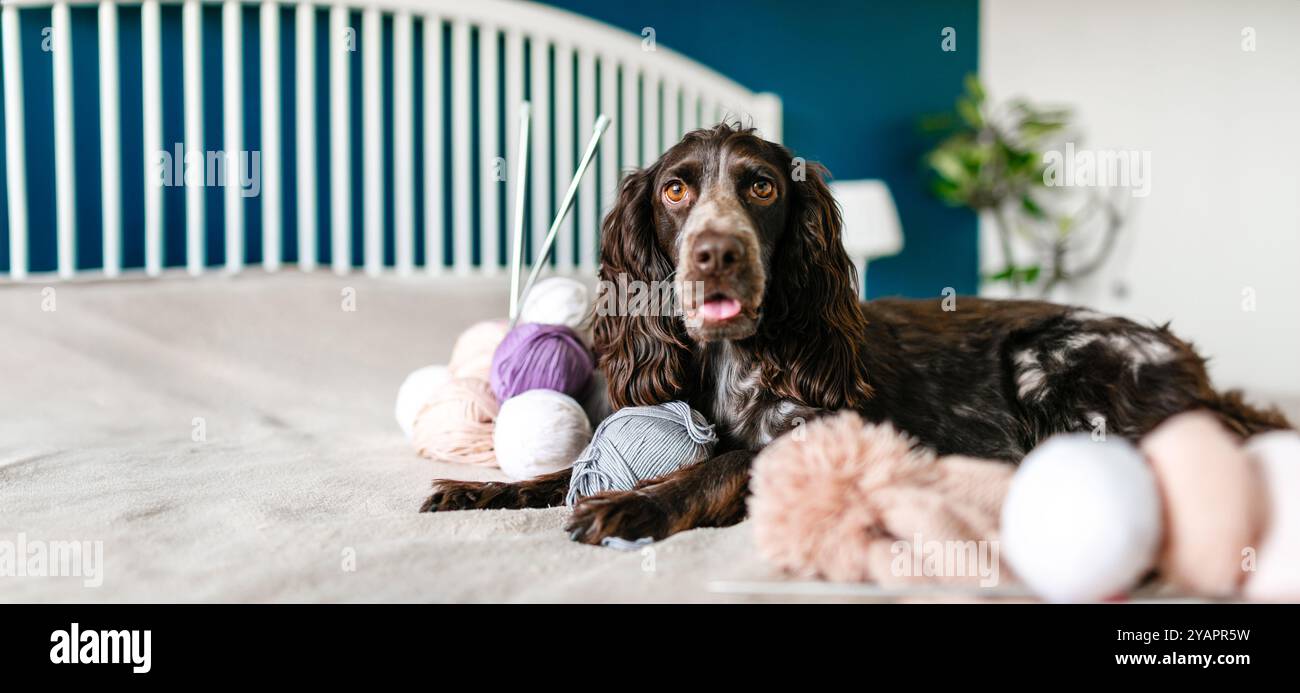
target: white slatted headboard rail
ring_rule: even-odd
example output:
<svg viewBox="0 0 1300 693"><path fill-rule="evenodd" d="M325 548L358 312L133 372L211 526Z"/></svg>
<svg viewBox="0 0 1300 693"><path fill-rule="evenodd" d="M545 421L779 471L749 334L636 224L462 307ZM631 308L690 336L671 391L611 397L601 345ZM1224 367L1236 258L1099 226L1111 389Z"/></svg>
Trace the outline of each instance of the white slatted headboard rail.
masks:
<svg viewBox="0 0 1300 693"><path fill-rule="evenodd" d="M200 152L219 135L223 151L240 152L246 126L244 99L260 101L261 266L275 272L287 259L281 211L291 198L297 216L296 265L312 271L328 241L333 272L504 274L504 232L513 221L514 175L519 104L527 95L533 103L529 233L537 249L567 186L597 112L613 118L595 167L580 186L579 201L557 241L556 271L592 273L597 260L598 222L612 198L621 172L650 163L687 131L726 119L754 124L770 140L781 138L781 104L773 94L758 94L660 45L580 16L538 4L505 0L317 0L242 2L238 0L4 0L2 18L6 188L10 263L4 279L49 278L28 265L32 238L55 233L58 277L242 271L248 257L244 228L250 209L237 184L223 190L225 266L213 266L205 257L207 188L196 183L184 189L183 235L165 234L164 192L156 182L158 153L172 150L177 142L164 141L164 107L174 100L182 109L184 151ZM71 41L71 6L98 8L100 191L101 233L103 267L77 267L76 243L89 241L77 228L78 178L75 167L75 102L96 94L73 80L72 52L88 49ZM24 101L37 90L53 90L55 228L31 227ZM54 50L51 83L24 83L23 44L42 37L23 34L22 12L50 10ZM161 5L181 5L181 93L164 93ZM119 7L138 4L142 66L138 74L123 74L119 59ZM292 58L296 104L317 104L317 70L329 75L328 124L318 123L316 107L284 109L280 99L281 60ZM122 84L139 79L143 152L123 150ZM144 267L123 266L123 205L143 205ZM259 93L251 95L244 85L244 8L258 8ZM205 103L203 38L220 34L222 103ZM354 198L352 92L359 80L361 100L361 195ZM144 156L146 180L141 200L123 198L124 160ZM184 263L165 267L164 238L184 238ZM328 15L328 61L317 61L317 24ZM319 234L318 199L328 194L330 229ZM284 122L294 123L295 160L285 160ZM358 264L352 214L359 204L362 215ZM392 219L385 216L387 166L391 164ZM220 111L220 133L204 129L211 108ZM385 93L383 56L391 55L391 93ZM422 74L423 104L414 104L416 69ZM294 55L281 54L281 38L293 34ZM351 51L361 52L360 75L352 71ZM385 234L392 235L392 259L385 261ZM327 157L326 178L318 177L318 157ZM385 155L385 130L392 137L391 162ZM322 128L328 128L327 147L316 146ZM221 5L219 23L204 7ZM444 129L450 128L450 152L444 152ZM391 22L391 41L386 46L384 26Z"/></svg>

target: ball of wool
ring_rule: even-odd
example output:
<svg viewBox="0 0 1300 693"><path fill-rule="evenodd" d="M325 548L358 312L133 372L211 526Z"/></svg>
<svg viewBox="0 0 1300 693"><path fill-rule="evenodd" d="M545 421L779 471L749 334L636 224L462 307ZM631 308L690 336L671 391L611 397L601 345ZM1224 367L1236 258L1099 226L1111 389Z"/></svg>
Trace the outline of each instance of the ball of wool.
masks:
<svg viewBox="0 0 1300 693"><path fill-rule="evenodd" d="M1259 542L1253 569L1248 576L1242 591L1247 598L1258 601L1300 601L1300 435L1294 431L1275 431L1252 437L1246 444L1247 451L1258 469L1267 493L1267 520Z"/></svg>
<svg viewBox="0 0 1300 693"><path fill-rule="evenodd" d="M755 545L764 559L787 572L804 578L825 578L836 581L871 581L888 586L912 582L951 582L966 585L980 580L976 566L963 565L927 576L923 571L899 571L896 567L898 542L931 541L990 541L995 538L999 509L1013 470L1004 463L951 457L936 458L934 454L888 424L868 424L855 412L843 412L811 422L782 436L762 451L754 462L748 505Z"/></svg>
<svg viewBox="0 0 1300 693"><path fill-rule="evenodd" d="M414 423L420 411L432 398L439 387L451 379L449 368L441 365L433 365L418 369L407 376L399 387L396 399L394 414L399 426L408 440L412 439Z"/></svg>
<svg viewBox="0 0 1300 693"><path fill-rule="evenodd" d="M496 466L496 461L493 446L493 424L498 413L498 405L487 382L476 378L456 378L442 385L420 412L414 424L412 442L420 455L441 461L484 466Z"/></svg>
<svg viewBox="0 0 1300 693"><path fill-rule="evenodd" d="M572 329L561 325L520 324L505 337L495 352L490 373L491 386L499 401L504 402L523 392L536 389L552 390L574 397L581 397L586 393L594 367L592 355Z"/></svg>
<svg viewBox="0 0 1300 693"><path fill-rule="evenodd" d="M1157 569L1164 580L1192 594L1225 598L1236 593L1245 575L1242 569L1243 550L1254 545L1263 527L1265 493L1260 484L1257 471L1237 439L1208 412L1193 411L1170 418L1144 437L1140 445L1154 472L1163 498L1166 537Z"/></svg>
<svg viewBox="0 0 1300 693"><path fill-rule="evenodd" d="M569 396L550 390L537 389L528 391L504 401L500 406L493 435L493 441L498 465L507 476L515 480L523 480L570 467L591 439L592 430L586 414L578 403Z"/></svg>
<svg viewBox="0 0 1300 693"><path fill-rule="evenodd" d="M553 277L538 282L533 286L520 307L519 320L524 323L531 323L563 325L575 330L580 328L587 316L590 306L588 289L586 285L576 280L565 277Z"/></svg>
<svg viewBox="0 0 1300 693"><path fill-rule="evenodd" d="M1001 532L1003 552L1013 570L1034 592L1054 602L1090 602L1122 595L1155 565L1162 537L1161 499L1155 476L1138 451L1124 440L1113 437L1103 442L1093 440L1089 434L1071 434L1052 437L1027 454L1013 479L1003 507Z"/></svg>
<svg viewBox="0 0 1300 693"><path fill-rule="evenodd" d="M453 348L448 366L453 377L469 377L488 380L494 353L509 330L505 320L490 320L474 324L459 336Z"/></svg>
<svg viewBox="0 0 1300 693"><path fill-rule="evenodd" d="M640 481L655 478L709 458L717 441L713 428L702 415L683 402L673 401L664 404L623 408L609 416L599 425L590 444L575 461L566 503L571 506L580 498L604 491L625 491L633 489Z"/></svg>

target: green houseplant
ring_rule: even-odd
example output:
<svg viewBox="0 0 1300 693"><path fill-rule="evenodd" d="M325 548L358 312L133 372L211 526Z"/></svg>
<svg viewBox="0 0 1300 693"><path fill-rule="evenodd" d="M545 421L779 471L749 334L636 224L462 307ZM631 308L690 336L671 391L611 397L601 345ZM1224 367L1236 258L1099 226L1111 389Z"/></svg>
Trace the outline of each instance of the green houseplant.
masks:
<svg viewBox="0 0 1300 693"><path fill-rule="evenodd" d="M967 75L964 93L956 100L954 112L923 118L922 130L940 139L923 159L932 177L931 190L946 204L965 207L991 218L998 234L1002 266L984 277L984 282L1006 282L1015 296L1034 289L1044 297L1062 284L1091 275L1101 267L1114 248L1116 237L1123 224L1122 199L1104 190L1081 191L1049 186L1045 179L1044 154L1072 137L1072 112L1065 108L1045 108L1020 98L1000 105L990 102L978 77ZM1031 247L1032 260L1018 262L1012 245L1016 236Z"/></svg>

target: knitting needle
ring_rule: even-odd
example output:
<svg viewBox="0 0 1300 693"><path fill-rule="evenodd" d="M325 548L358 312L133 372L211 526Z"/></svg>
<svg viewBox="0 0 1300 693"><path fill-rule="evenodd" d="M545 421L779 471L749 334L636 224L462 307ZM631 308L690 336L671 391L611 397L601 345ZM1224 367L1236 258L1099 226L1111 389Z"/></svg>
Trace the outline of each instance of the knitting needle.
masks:
<svg viewBox="0 0 1300 693"><path fill-rule="evenodd" d="M520 296L520 303L525 298L538 277L552 249L561 224L572 207L579 185L598 148L602 136L609 126L611 120L602 113L595 123L592 135L579 165L571 181L559 211L551 225L544 241L543 246L534 263L529 277ZM510 327L514 328L519 316L516 311L511 318Z"/></svg>
<svg viewBox="0 0 1300 693"><path fill-rule="evenodd" d="M521 271L525 199L529 156L529 140L531 111L530 102L523 101L520 108L520 127L518 141L518 164L516 176L516 191L514 210L514 234L509 314L512 328L517 317L519 308L519 283Z"/></svg>

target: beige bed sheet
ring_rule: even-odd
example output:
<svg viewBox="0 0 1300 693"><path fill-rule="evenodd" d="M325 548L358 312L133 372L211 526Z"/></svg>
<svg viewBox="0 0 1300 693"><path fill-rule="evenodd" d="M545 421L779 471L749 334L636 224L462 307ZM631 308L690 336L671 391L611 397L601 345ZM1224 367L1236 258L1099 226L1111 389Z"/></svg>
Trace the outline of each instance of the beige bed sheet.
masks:
<svg viewBox="0 0 1300 693"><path fill-rule="evenodd" d="M253 271L240 276L61 284L0 286L0 541L100 541L103 548L103 585L88 587L76 577L0 577L0 601L446 602L876 600L900 597L863 588L810 597L796 583L777 596L746 595L746 583L783 581L754 555L749 525L684 532L645 550L625 552L570 543L562 531L566 509L416 513L432 477L500 478L495 471L434 463L414 455L392 417L396 389L405 375L419 366L445 361L457 333L475 321L505 313L504 280L363 277ZM355 312L342 310L348 295L355 299Z"/></svg>
<svg viewBox="0 0 1300 693"><path fill-rule="evenodd" d="M0 601L448 601L703 601L736 598L709 591L709 581L773 577L750 550L748 526L688 532L641 553L572 544L562 531L567 509L417 514L432 477L502 478L494 471L440 464L415 456L392 416L396 388L408 371L447 359L455 335L476 320L503 315L507 305L503 280L337 277L323 273L266 275L256 271L240 276L64 284L0 286L0 541L103 541L103 585L88 588L80 578L0 577ZM343 311L346 290L354 291L356 311ZM207 440L192 439L201 425Z"/></svg>

